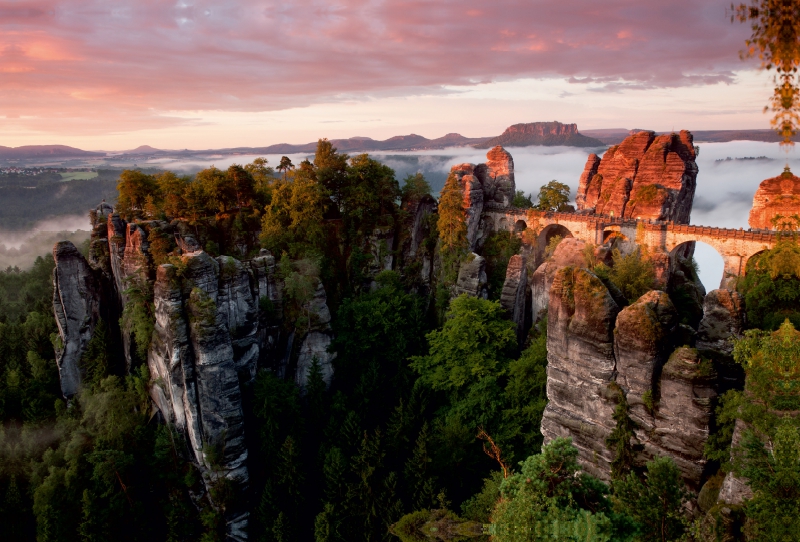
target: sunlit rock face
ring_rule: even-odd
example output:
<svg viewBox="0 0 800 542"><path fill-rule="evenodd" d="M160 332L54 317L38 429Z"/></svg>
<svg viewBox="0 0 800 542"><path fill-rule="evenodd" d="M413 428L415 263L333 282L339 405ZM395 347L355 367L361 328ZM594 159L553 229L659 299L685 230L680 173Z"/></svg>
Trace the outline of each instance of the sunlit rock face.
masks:
<svg viewBox="0 0 800 542"><path fill-rule="evenodd" d="M489 150L487 154L486 171L486 176L483 183L487 190L486 206L490 209L495 208L503 210L509 208L512 204L516 189L514 173L514 164L512 156L502 147L498 145Z"/></svg>
<svg viewBox="0 0 800 542"><path fill-rule="evenodd" d="M451 175L454 175L459 183L463 196L463 206L465 214L465 219L467 231L467 241L471 249L475 247L481 215L484 208L484 193L483 186L479 177L475 173L476 166L466 163L451 167Z"/></svg>
<svg viewBox="0 0 800 542"><path fill-rule="evenodd" d="M475 165L466 163L451 167L451 174L458 180L463 196L463 205L466 219L467 233L467 240L470 250L475 250L479 239L479 229L482 212L493 210L505 210L511 207L516 189L514 173L514 165L512 156L501 146L494 146L487 154L487 163Z"/></svg>
<svg viewBox="0 0 800 542"><path fill-rule="evenodd" d="M548 363L547 368L547 391L548 403L542 419L541 430L546 443L560 436L571 437L580 454L581 463L588 472L605 480L609 479L613 452L604 444L616 425L612 418L616 402L614 343L614 322L620 309L601 280L586 270L567 266L557 271L550 289L547 332Z"/></svg>
<svg viewBox="0 0 800 542"><path fill-rule="evenodd" d="M754 196L753 205L749 217L749 224L751 228L773 230L781 228L783 223L789 221L789 229L795 229L790 219L794 215L800 215L800 177L794 176L787 167L781 175L762 181Z"/></svg>
<svg viewBox="0 0 800 542"><path fill-rule="evenodd" d="M583 254L586 245L584 241L573 238L566 238L558 244L551 257L536 269L531 277L532 317L534 322L541 318L548 306L550 297L550 290L557 271L562 268L568 266L580 267L585 265L585 258Z"/></svg>
<svg viewBox="0 0 800 542"><path fill-rule="evenodd" d="M576 200L578 210L619 217L664 220L685 224L689 221L698 170L695 160L696 154L691 133L687 131L656 136L654 132L642 131L628 137L619 145L610 147L601 159L593 154L589 156L579 184Z"/></svg>

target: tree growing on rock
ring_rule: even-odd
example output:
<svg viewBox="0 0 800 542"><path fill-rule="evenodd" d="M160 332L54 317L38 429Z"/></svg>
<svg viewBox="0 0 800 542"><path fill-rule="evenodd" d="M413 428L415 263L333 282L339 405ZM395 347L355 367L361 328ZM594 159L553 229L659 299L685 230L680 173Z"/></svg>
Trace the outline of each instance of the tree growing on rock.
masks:
<svg viewBox="0 0 800 542"><path fill-rule="evenodd" d="M575 211L569 204L570 196L570 186L552 179L548 184L541 187L538 196L538 201L534 208L540 211L551 212L558 212Z"/></svg>
<svg viewBox="0 0 800 542"><path fill-rule="evenodd" d="M456 177L451 172L440 194L438 210L438 227L440 242L440 251L443 263L443 275L447 283L454 283L457 276L459 264L467 252L468 247L467 240L467 230L463 205L463 192Z"/></svg>

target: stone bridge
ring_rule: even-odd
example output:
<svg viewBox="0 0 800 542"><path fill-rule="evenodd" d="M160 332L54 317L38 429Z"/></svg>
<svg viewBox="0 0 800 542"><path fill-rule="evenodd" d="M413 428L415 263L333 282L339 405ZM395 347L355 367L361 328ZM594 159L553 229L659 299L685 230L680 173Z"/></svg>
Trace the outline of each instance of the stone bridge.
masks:
<svg viewBox="0 0 800 542"><path fill-rule="evenodd" d="M647 247L660 268L659 277L666 277L666 271L674 264L675 256L683 250L693 248L693 242L703 242L713 247L720 255L725 263L721 287L732 287L736 279L744 275L748 260L758 253L774 247L777 241L777 232L768 230L751 230L722 228L677 224L665 221L628 219L593 214L550 212L516 209L509 209L503 212L491 211L484 214L487 225L495 231L507 230L518 233L530 229L532 234L521 235L534 254L534 265L538 266L543 259L545 246L554 236L573 237L597 245L603 244L613 236Z"/></svg>

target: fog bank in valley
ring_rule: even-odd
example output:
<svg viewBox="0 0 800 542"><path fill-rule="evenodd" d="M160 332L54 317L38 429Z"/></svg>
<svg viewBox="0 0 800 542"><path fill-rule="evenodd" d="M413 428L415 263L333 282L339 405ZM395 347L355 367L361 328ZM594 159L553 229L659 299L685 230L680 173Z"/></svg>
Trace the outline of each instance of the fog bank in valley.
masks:
<svg viewBox="0 0 800 542"><path fill-rule="evenodd" d="M751 141L736 141L724 143L710 143L696 142L700 149L698 157L699 174L691 224L735 228L746 228L753 195L762 180L780 174L787 162L795 172L800 172L800 151L783 152L777 144ZM584 149L569 147L510 147L515 163L517 188L535 196L541 186L554 179L568 184L574 196L588 153L602 154L606 148ZM54 218L37 223L33 229L25 232L0 232L0 268L17 265L23 268L31 265L35 257L50 251L55 241L68 237L78 244L88 237L88 217L79 215ZM477 163L485 161L485 151L466 147L438 150L398 152L373 152L372 156L393 168L399 181L409 174L424 173L437 195L443 185L451 166L464 162ZM247 164L257 157L248 155L228 156L217 155L199 159L157 159L144 163L140 167L167 169L190 174L212 165L223 169L234 163ZM701 267L701 277L708 290L718 287L722 272L722 260L713 248L698 243L696 257ZM295 165L306 159L314 159L307 153L289 155ZM280 162L281 155L267 155L268 163L274 167ZM99 202L87 202L87 210L95 205Z"/></svg>
<svg viewBox="0 0 800 542"><path fill-rule="evenodd" d="M52 252L53 245L57 242L63 240L69 240L79 247L89 239L90 223L87 210L87 215L71 215L55 217L38 222L31 229L24 231L16 231L0 230L0 270L5 270L9 267L18 267L23 270L31 267L36 258Z"/></svg>

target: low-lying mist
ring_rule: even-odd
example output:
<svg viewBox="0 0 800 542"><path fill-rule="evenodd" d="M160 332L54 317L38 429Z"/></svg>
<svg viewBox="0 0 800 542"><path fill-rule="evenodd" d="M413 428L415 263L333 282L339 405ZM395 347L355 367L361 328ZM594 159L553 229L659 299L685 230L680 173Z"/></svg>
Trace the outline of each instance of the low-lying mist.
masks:
<svg viewBox="0 0 800 542"><path fill-rule="evenodd" d="M79 247L89 239L90 233L90 223L88 215L70 215L50 218L36 223L33 228L25 231L8 231L0 230L0 270L4 270L10 267L17 267L23 270L30 268L38 256L42 256L52 252L53 245L58 241L69 240Z"/></svg>
<svg viewBox="0 0 800 542"><path fill-rule="evenodd" d="M753 194L762 180L780 174L787 162L796 172L800 170L800 152L783 152L777 143L736 141L723 143L698 143L700 150L697 160L699 168L698 182L691 224L735 228L746 227ZM602 154L606 148L586 149L570 147L526 147L508 149L514 157L517 188L535 196L541 186L554 179L567 184L574 195L588 154L592 152ZM77 239L76 244L88 238L88 231L75 232L89 229L88 217L68 216L41 222L28 232L0 232L0 266L17 265L22 268L30 266L37 256L50 251L54 242L64 238ZM451 166L465 162L477 163L485 161L486 151L465 147L437 150L399 152L385 151L371 153L374 157L395 169L398 180L421 171L429 181L435 193L440 192ZM157 159L139 164L141 167L167 169L182 173L192 173L213 165L223 170L233 163L246 164L259 156L254 155L218 156L190 159ZM722 259L713 248L699 243L696 254L701 270L701 277L708 290L718 287L722 274ZM313 159L309 152L289 155L296 165L306 158ZM267 155L268 163L275 168L280 161L281 155ZM92 207L100 201L88 203Z"/></svg>

